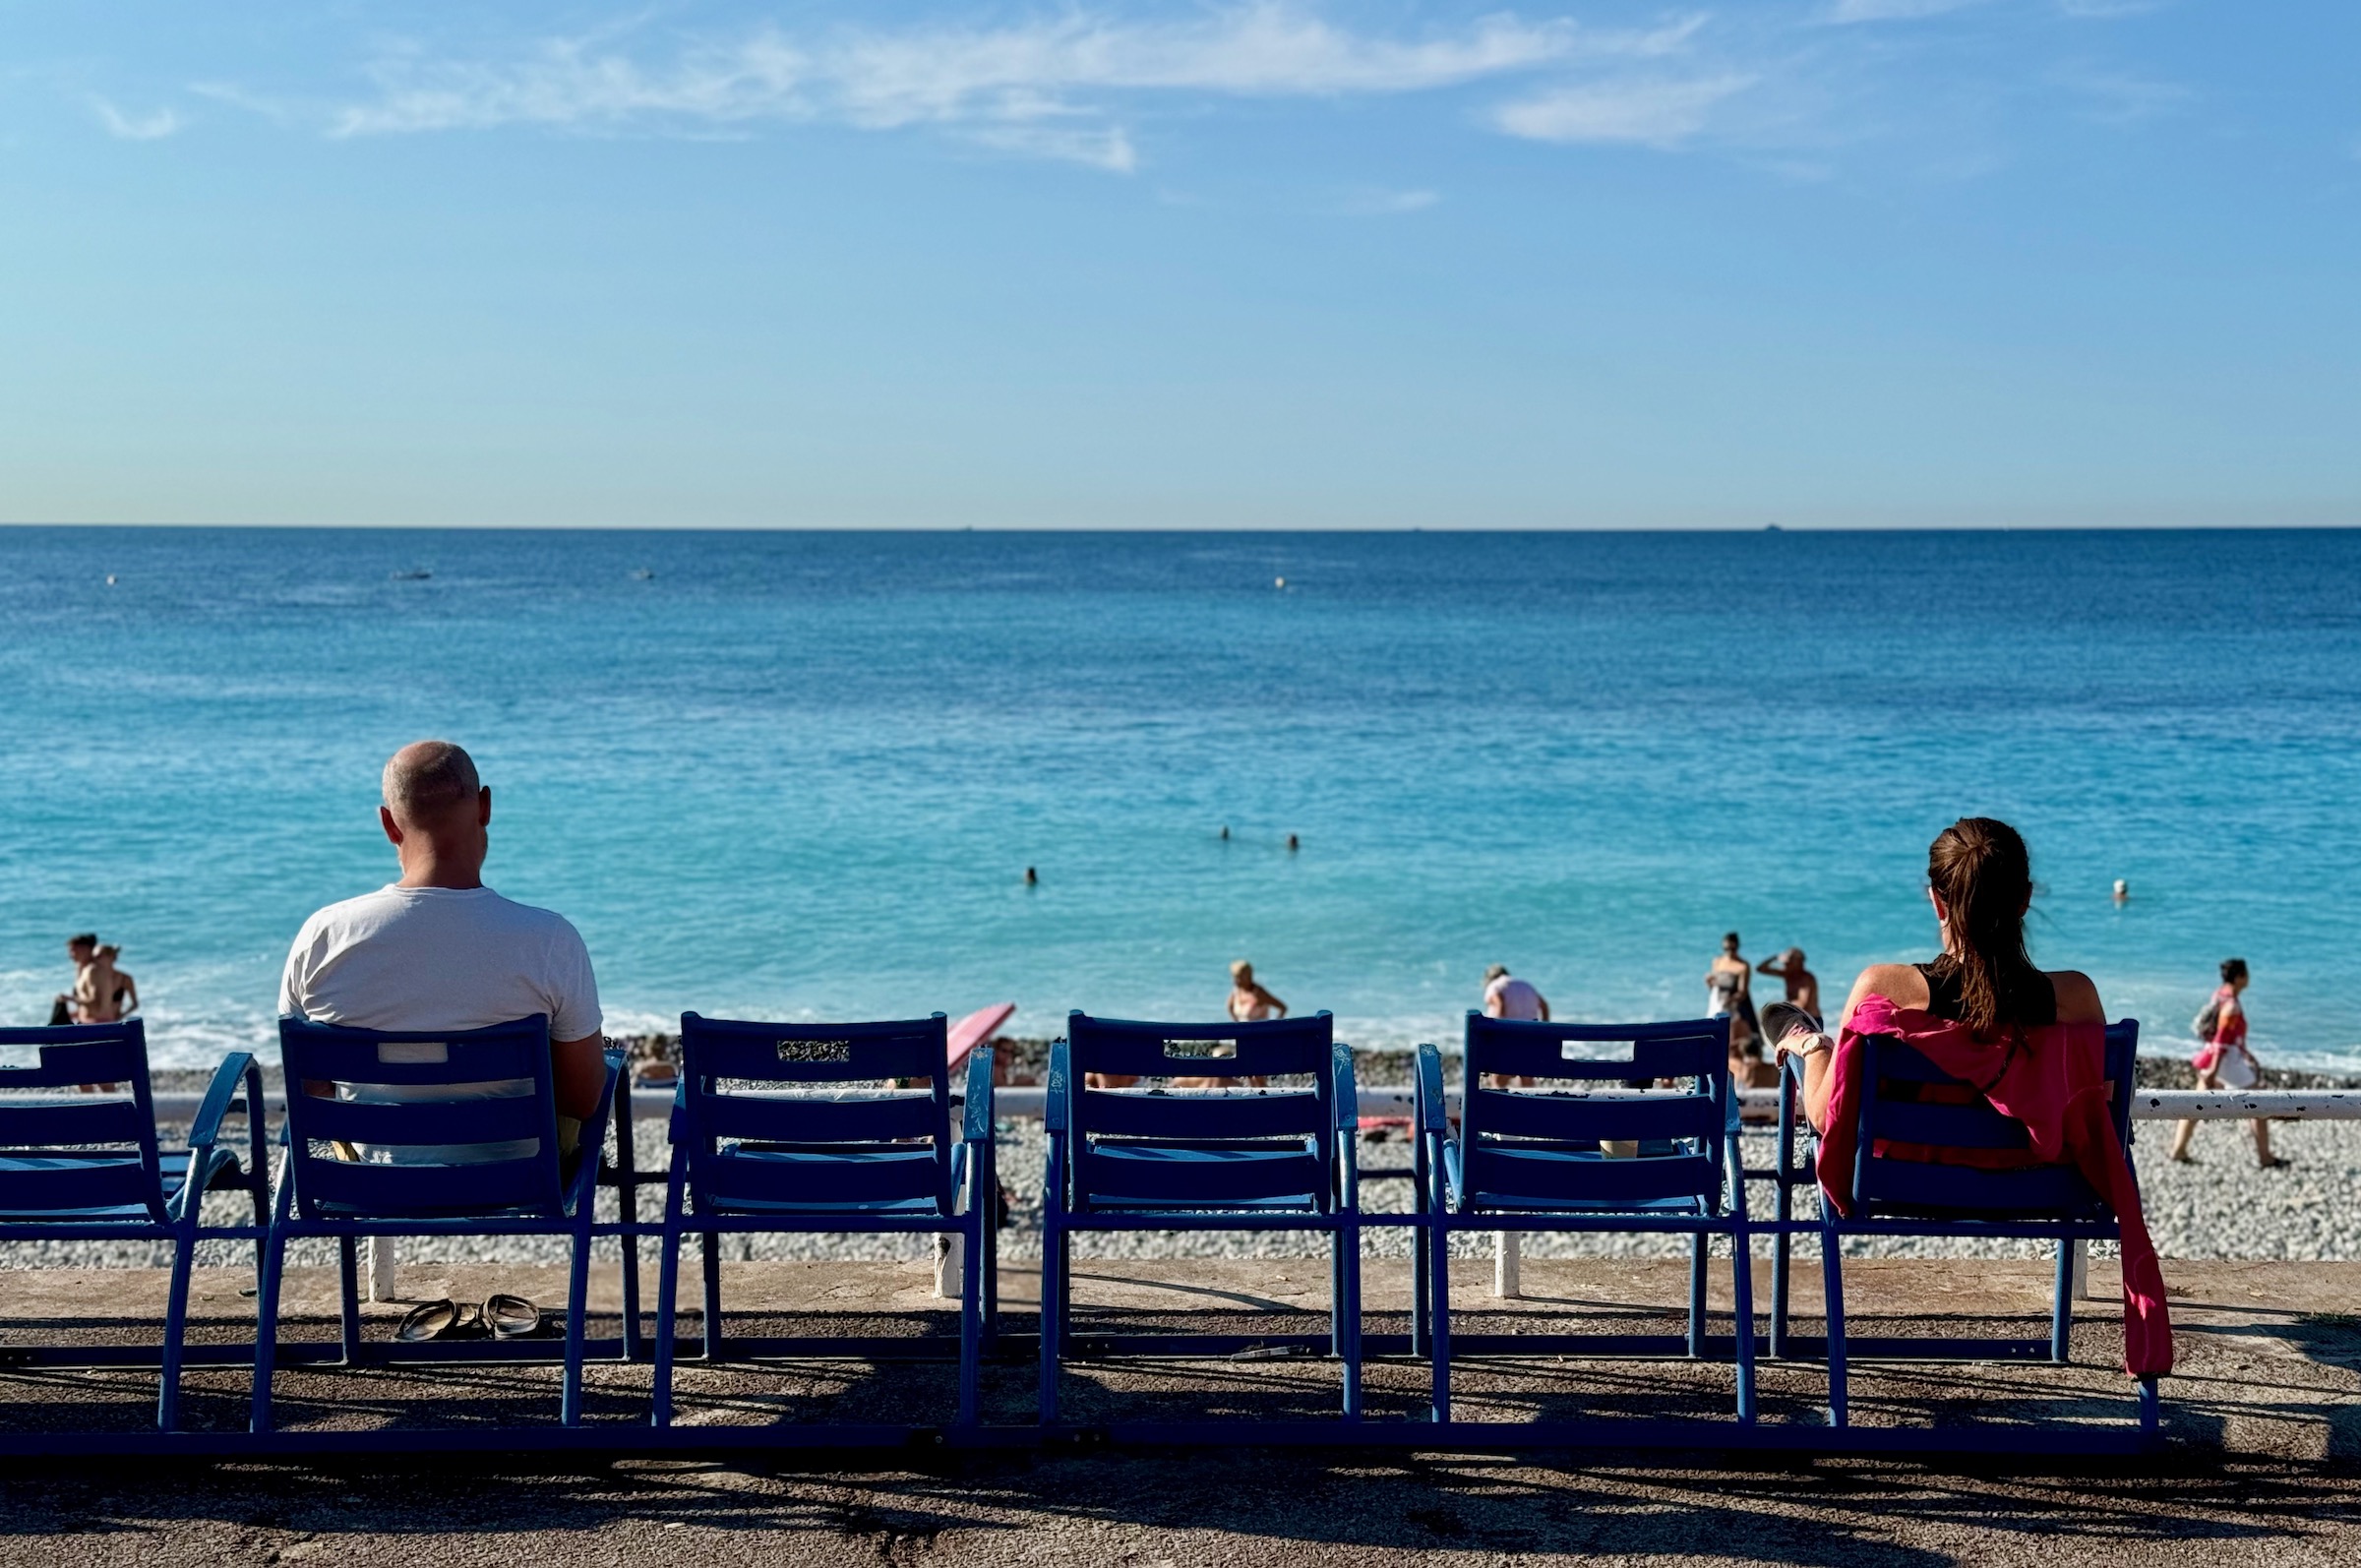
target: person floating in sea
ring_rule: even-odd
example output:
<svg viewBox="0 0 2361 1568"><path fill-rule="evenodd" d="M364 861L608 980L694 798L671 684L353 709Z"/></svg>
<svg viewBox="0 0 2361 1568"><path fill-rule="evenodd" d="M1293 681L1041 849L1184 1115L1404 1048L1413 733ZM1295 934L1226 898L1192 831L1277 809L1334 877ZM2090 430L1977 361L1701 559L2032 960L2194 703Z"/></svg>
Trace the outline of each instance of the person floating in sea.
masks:
<svg viewBox="0 0 2361 1568"><path fill-rule="evenodd" d="M1805 954L1801 948L1790 946L1779 954L1762 962L1754 972L1780 978L1785 984L1785 1001L1802 1008L1816 1021L1822 1016L1817 977L1805 966Z"/></svg>
<svg viewBox="0 0 2361 1568"><path fill-rule="evenodd" d="M1730 931L1724 938L1722 952L1714 959L1704 980L1708 988L1707 1016L1730 1018L1729 1054L1732 1076L1743 1086L1752 1083L1754 1065L1761 1059L1759 1029L1750 992L1751 967L1740 954L1740 934Z"/></svg>
<svg viewBox="0 0 2361 1568"><path fill-rule="evenodd" d="M1028 886L1038 886L1039 879L1036 868L1029 866L1025 869L1024 877L1024 883Z"/></svg>
<svg viewBox="0 0 2361 1568"><path fill-rule="evenodd" d="M2247 1043L2248 1021L2241 996L2251 978L2244 959L2232 957L2220 965L2221 984L2194 1022L2203 1047L2192 1060L2200 1090L2244 1090L2259 1086L2262 1071ZM2258 1118L2251 1123L2259 1166L2266 1170L2285 1167L2289 1162L2271 1152L2268 1119ZM2191 1163L2189 1151L2197 1125L2195 1118L2179 1120L2167 1157L2178 1163Z"/></svg>
<svg viewBox="0 0 2361 1568"><path fill-rule="evenodd" d="M1293 832L1287 836L1286 847L1291 854L1300 851L1300 843L1299 836Z"/></svg>
<svg viewBox="0 0 2361 1568"><path fill-rule="evenodd" d="M2112 891L2112 902L2119 907L2129 902L2130 895L2127 878L2119 878L2114 879Z"/></svg>

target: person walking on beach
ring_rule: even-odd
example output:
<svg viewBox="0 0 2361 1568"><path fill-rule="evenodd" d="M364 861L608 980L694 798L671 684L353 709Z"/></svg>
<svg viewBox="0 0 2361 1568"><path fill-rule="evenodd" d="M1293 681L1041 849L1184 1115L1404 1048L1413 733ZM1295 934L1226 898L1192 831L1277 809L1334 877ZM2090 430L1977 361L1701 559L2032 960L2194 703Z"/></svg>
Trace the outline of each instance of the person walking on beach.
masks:
<svg viewBox="0 0 2361 1568"><path fill-rule="evenodd" d="M2241 999L2250 978L2246 961L2233 957L2220 964L2221 984L2196 1021L2203 1046L2193 1061L2200 1090L2245 1090L2261 1083L2261 1070L2247 1044L2248 1022ZM2251 1122L2259 1166L2266 1170L2285 1167L2290 1162L2275 1156L2270 1148L2268 1119L2258 1118ZM2192 1117L2178 1121L2168 1157L2178 1163L2192 1163L2189 1151L2198 1122Z"/></svg>
<svg viewBox="0 0 2361 1568"><path fill-rule="evenodd" d="M465 750L446 741L422 741L400 749L384 767L379 826L396 851L401 874L395 883L316 911L297 933L284 966L279 996L280 1013L322 1023L385 1030L467 1031L540 1014L548 1016L561 1147L572 1154L605 1082L601 1010L589 955L576 928L556 913L509 901L482 882L493 798ZM510 1158L498 1144L477 1149L477 1159Z"/></svg>
<svg viewBox="0 0 2361 1568"><path fill-rule="evenodd" d="M1757 966L1756 973L1778 977L1785 983L1785 1002L1804 1009L1816 1020L1822 1015L1817 977L1805 967L1805 955L1802 949L1791 946Z"/></svg>

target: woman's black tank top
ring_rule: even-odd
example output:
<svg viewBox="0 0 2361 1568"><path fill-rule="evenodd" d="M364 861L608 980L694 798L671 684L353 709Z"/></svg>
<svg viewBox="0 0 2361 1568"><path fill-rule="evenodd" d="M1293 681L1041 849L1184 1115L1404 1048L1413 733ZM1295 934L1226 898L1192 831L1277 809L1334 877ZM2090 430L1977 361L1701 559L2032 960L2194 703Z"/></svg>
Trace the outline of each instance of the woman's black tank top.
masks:
<svg viewBox="0 0 2361 1568"><path fill-rule="evenodd" d="M2012 986L2005 981L1999 1001L2002 1021L2030 1029L2049 1026L2057 1021L2057 1004L2054 984L2039 971L2028 971ZM1956 1020L1962 1016L1962 983L1957 967L1943 960L1915 965L1927 983L1929 997L1925 1010L1938 1017Z"/></svg>

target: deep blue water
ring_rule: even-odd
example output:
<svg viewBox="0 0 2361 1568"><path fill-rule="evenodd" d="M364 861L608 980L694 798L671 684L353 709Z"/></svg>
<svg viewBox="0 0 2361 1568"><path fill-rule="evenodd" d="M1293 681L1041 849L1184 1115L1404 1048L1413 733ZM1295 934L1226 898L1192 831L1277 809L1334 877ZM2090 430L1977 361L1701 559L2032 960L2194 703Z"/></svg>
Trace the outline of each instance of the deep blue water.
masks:
<svg viewBox="0 0 2361 1568"><path fill-rule="evenodd" d="M1349 1039L1451 1039L1489 960L1507 961L1574 1017L1691 1016L1721 932L1737 927L1751 958L1797 942L1834 991L1864 961L1930 954L1922 857L1931 833L1962 813L2002 814L2026 830L2037 861L2036 957L2091 971L2110 1004L2173 1050L2227 953L2251 960L2257 1042L2273 1060L2361 1056L2352 930L2361 859L2361 533L2304 532L1189 535L431 532L0 528L0 1016L37 1022L67 978L60 939L82 928L122 942L165 1060L267 1041L278 962L304 914L393 875L373 815L378 766L396 744L435 733L468 745L495 790L493 885L571 915L589 940L614 1029L677 1015L884 1016L1018 1000L1017 1029L1051 1034L1068 1006L1130 1015L1212 1015L1241 955L1297 1008L1332 1007Z"/></svg>

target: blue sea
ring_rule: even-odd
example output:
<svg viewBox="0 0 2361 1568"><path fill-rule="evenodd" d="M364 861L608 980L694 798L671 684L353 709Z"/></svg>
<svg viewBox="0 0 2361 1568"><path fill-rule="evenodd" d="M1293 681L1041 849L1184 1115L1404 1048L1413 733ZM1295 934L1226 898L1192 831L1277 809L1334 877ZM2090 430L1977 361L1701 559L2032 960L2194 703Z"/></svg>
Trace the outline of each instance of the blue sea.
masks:
<svg viewBox="0 0 2361 1568"><path fill-rule="evenodd" d="M1965 813L2008 817L2034 848L2036 958L2090 971L2113 1012L2145 1020L2150 1050L2178 1050L2224 955L2250 959L2257 1046L2274 1062L2360 1065L2361 532L912 534L0 528L0 1018L38 1023L69 978L61 938L86 928L123 945L163 1062L204 1065L228 1047L270 1049L276 970L304 915L394 875L373 814L383 757L419 736L460 740L495 790L491 883L575 921L595 959L612 1030L666 1025L681 1012L788 1018L895 1016L1016 1001L1016 1033L1055 1034L1068 1007L1131 1016L1216 1016L1241 956L1295 1009L1332 1008L1344 1037L1378 1046L1452 1039L1493 960L1536 982L1564 1017L1693 1017L1722 932L1739 930L1751 959L1796 943L1837 995L1863 962L1932 955L1922 858L1931 834Z"/></svg>

